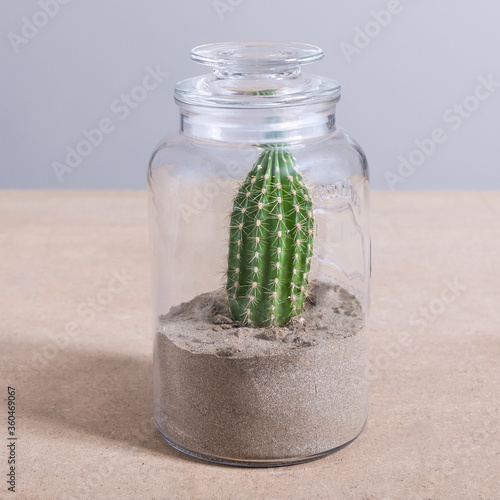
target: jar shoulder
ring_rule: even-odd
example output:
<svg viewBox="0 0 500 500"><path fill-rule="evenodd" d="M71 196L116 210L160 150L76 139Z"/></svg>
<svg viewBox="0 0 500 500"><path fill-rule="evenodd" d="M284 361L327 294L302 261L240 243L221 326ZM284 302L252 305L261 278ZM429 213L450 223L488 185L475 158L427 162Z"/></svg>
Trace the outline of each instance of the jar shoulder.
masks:
<svg viewBox="0 0 500 500"><path fill-rule="evenodd" d="M174 163L179 161L186 157L189 152L189 140L178 131L167 134L161 138L150 157L149 164L149 169L154 170L165 165L167 163Z"/></svg>
<svg viewBox="0 0 500 500"><path fill-rule="evenodd" d="M341 128L337 128L323 143L319 144L318 155L321 157L325 156L330 163L337 168L344 170L346 175L361 175L369 179L369 168L366 155L360 145L348 132Z"/></svg>
<svg viewBox="0 0 500 500"><path fill-rule="evenodd" d="M254 146L200 141L191 139L178 132L166 135L160 140L151 157L148 170L153 171L159 168L181 169L190 168L197 170L211 170L225 164L232 165L241 164L244 171L248 163L253 161L258 157L261 145ZM298 167L306 172L329 172L333 175L342 178L353 176L361 176L368 179L369 175L368 163L364 151L358 143L348 132L339 128L326 137L312 141L294 143L286 147L296 158Z"/></svg>

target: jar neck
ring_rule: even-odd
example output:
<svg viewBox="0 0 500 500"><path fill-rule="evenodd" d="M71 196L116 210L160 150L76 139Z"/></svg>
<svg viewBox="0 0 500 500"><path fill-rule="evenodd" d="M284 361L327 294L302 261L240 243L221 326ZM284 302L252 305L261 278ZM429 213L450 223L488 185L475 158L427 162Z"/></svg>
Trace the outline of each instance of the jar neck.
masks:
<svg viewBox="0 0 500 500"><path fill-rule="evenodd" d="M231 143L250 144L290 143L323 137L335 131L335 116L337 99L321 102L290 106L262 108L239 108L199 106L175 100L180 107L181 123L181 133L187 137L202 140Z"/></svg>

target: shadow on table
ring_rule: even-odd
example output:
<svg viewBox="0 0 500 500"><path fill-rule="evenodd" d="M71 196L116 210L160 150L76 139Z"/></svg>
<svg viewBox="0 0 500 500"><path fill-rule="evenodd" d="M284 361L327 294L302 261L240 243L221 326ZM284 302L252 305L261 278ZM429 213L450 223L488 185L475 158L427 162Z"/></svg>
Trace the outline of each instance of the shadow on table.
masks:
<svg viewBox="0 0 500 500"><path fill-rule="evenodd" d="M132 448L143 448L154 452L188 460L198 461L179 452L166 443L155 428L152 416L153 390L152 375L152 361L150 357L115 355L97 351L79 350L69 347L59 350L48 360L50 354L42 351L46 345L16 344L11 351L17 351L19 371L10 378L18 384L20 415L26 422L41 421L54 423L50 435L71 437L72 431L82 432L127 444Z"/></svg>

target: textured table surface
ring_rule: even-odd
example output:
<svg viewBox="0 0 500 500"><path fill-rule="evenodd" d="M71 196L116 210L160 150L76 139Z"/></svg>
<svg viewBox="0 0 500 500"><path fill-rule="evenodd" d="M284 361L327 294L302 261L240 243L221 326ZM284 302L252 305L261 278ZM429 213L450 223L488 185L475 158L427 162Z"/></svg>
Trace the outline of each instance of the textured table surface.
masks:
<svg viewBox="0 0 500 500"><path fill-rule="evenodd" d="M7 385L16 388L16 495L7 491L7 448L3 446L0 458L0 498L41 499L185 499L500 499L500 193L430 192L374 193L372 198L373 274L369 377L371 386L369 423L364 433L352 445L322 460L285 468L267 469L240 469L199 462L172 449L159 437L152 422L151 334L147 215L144 192L37 192L1 191L0 196L0 225L1 327L0 371L2 398L0 436L7 442Z"/></svg>

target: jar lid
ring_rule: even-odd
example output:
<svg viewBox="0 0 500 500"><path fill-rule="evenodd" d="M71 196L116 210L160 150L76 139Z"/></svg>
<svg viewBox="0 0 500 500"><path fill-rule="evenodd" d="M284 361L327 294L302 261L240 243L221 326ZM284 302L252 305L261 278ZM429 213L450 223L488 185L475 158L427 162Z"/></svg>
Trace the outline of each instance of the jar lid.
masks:
<svg viewBox="0 0 500 500"><path fill-rule="evenodd" d="M340 96L340 86L334 79L301 72L301 66L321 59L324 55L321 49L312 45L297 43L254 42L231 42L198 46L191 51L191 58L198 63L213 66L212 74L198 76L181 81L175 86L175 97L178 102L194 105L255 108L270 107L278 107L338 100Z"/></svg>

